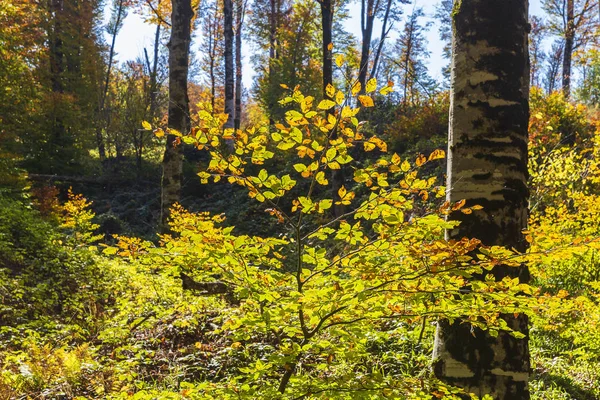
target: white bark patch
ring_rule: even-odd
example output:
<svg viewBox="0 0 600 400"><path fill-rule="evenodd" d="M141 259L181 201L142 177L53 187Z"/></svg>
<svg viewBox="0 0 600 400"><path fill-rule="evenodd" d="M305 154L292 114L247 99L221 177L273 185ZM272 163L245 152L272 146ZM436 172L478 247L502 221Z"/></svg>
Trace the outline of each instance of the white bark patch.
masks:
<svg viewBox="0 0 600 400"><path fill-rule="evenodd" d="M495 375L500 376L505 376L510 377L515 381L527 381L530 375L526 372L507 371L503 370L500 368L495 368L490 371L490 372Z"/></svg>
<svg viewBox="0 0 600 400"><path fill-rule="evenodd" d="M497 98L488 98L488 103L490 107L496 107L511 106L518 105L521 103L514 101L508 101L503 99Z"/></svg>
<svg viewBox="0 0 600 400"><path fill-rule="evenodd" d="M444 361L444 376L451 378L470 378L474 376L474 372L465 364L451 358L446 358Z"/></svg>
<svg viewBox="0 0 600 400"><path fill-rule="evenodd" d="M497 75L490 73L486 71L476 71L469 76L468 79L469 84L474 86L486 82L498 80L499 78Z"/></svg>

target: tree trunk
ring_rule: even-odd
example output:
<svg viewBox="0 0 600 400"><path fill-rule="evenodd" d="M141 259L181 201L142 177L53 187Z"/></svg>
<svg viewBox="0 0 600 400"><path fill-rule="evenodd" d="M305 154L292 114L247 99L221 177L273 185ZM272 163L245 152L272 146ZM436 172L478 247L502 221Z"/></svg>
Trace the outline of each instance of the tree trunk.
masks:
<svg viewBox="0 0 600 400"><path fill-rule="evenodd" d="M447 200L453 202L465 199L467 206L480 205L485 208L468 215L457 212L450 215L449 219L462 221L460 225L447 233L447 239L459 239L466 236L480 239L484 245L501 245L523 252L528 248L522 232L526 227L528 215L527 133L529 112L529 68L527 42L528 22L528 0L463 0L455 5L452 68L452 86L449 133ZM435 375L447 383L459 386L479 396L488 394L499 400L514 400L529 399L528 381L530 368L528 339L517 339L503 332L494 338L462 321L440 321L436 333L433 367ZM496 266L492 271L497 280L506 276L519 277L522 283L529 280L527 267ZM528 335L528 321L525 315L512 315L502 315L510 328Z"/></svg>
<svg viewBox="0 0 600 400"><path fill-rule="evenodd" d="M566 0L567 2L566 29L563 55L562 86L564 96L567 100L570 96L571 80L572 55L574 50L575 26L574 5L574 0Z"/></svg>
<svg viewBox="0 0 600 400"><path fill-rule="evenodd" d="M233 0L224 0L224 40L225 44L224 48L225 68L225 113L229 115L224 126L225 129L234 128L235 111L234 104L234 84L233 41L234 36L233 31Z"/></svg>
<svg viewBox="0 0 600 400"><path fill-rule="evenodd" d="M114 29L112 33L111 45L109 53L109 57L106 74L100 100L99 109L100 119L104 123L96 128L96 140L99 153L99 158L102 163L106 158L106 153L104 141L101 131L107 127L105 112L106 114L106 109L105 107L108 94L112 65L114 57L116 40L124 10L124 0L119 1Z"/></svg>
<svg viewBox="0 0 600 400"><path fill-rule="evenodd" d="M245 5L245 0L238 0L236 12L235 56L236 75L235 80L235 111L234 126L236 130L240 129L241 123L242 99L242 29Z"/></svg>
<svg viewBox="0 0 600 400"><path fill-rule="evenodd" d="M361 19L362 46L361 51L361 57L360 59L358 81L361 86L360 94L364 94L365 90L371 45L372 34L375 16L374 0L362 0ZM367 2L365 10L365 1Z"/></svg>
<svg viewBox="0 0 600 400"><path fill-rule="evenodd" d="M333 85L333 60L332 53L333 45L332 40L333 16L334 12L332 0L320 0L322 29L322 47L323 69L323 99L329 98L326 92L327 85ZM334 203L340 201L338 193L339 189L343 186L344 180L343 170L339 169L337 170L332 170L331 180L332 194ZM338 217L344 214L344 206L335 204L333 208L333 213L334 217ZM334 129L330 134L330 139L337 139L337 131ZM331 109L326 112L329 114L333 112Z"/></svg>
<svg viewBox="0 0 600 400"><path fill-rule="evenodd" d="M189 106L189 101L187 89L189 61L189 53L191 38L191 22L193 15L191 0L172 0L172 26L171 37L168 45L169 53L169 93L168 126L184 134L188 132L190 127ZM176 136L167 134L166 147L163 160L163 173L161 186L162 190L161 199L161 225L165 230L170 213L170 207L179 200L181 191L182 173L182 148L177 143Z"/></svg>
<svg viewBox="0 0 600 400"><path fill-rule="evenodd" d="M387 3L386 10L382 24L382 28L380 40L377 46L377 50L376 50L373 62L372 69L370 73L370 78L376 78L378 64L384 44L390 29L387 28L387 24L389 19L391 9L392 1L394 0L388 0Z"/></svg>

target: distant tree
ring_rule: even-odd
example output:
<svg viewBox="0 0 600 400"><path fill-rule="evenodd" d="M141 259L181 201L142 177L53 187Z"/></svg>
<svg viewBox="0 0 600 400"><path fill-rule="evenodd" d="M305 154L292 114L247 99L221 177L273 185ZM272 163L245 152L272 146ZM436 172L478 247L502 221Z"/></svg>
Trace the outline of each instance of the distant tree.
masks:
<svg viewBox="0 0 600 400"><path fill-rule="evenodd" d="M205 2L201 21L202 39L200 46L201 56L201 70L206 78L210 91L210 99L213 110L222 109L224 96L224 64L222 61L224 58L224 42L223 37L224 31L223 22L222 1L218 0L214 0ZM222 100L217 104L217 98L219 92Z"/></svg>
<svg viewBox="0 0 600 400"><path fill-rule="evenodd" d="M78 169L82 159L93 146L94 124L85 121L93 120L96 113L101 92L105 65L103 58L100 39L101 3L97 1L76 2L60 0L47 1L48 18L45 24L47 40L43 47L47 50L47 70L43 74L49 88L44 107L47 114L44 122L46 135L42 149L44 162L39 166L41 170L54 173L68 169Z"/></svg>
<svg viewBox="0 0 600 400"><path fill-rule="evenodd" d="M530 69L530 81L532 86L539 87L540 85L540 77L541 69L546 58L546 55L543 49L543 42L546 36L547 30L543 20L539 17L535 16L531 16L530 19L531 30L529 36Z"/></svg>
<svg viewBox="0 0 600 400"><path fill-rule="evenodd" d="M544 9L549 16L548 24L548 28L550 32L561 37L564 44L562 64L562 87L565 97L569 98L571 90L572 64L573 53L587 44L591 38L598 24L598 15L596 11L598 6L598 0L543 0L542 4Z"/></svg>
<svg viewBox="0 0 600 400"><path fill-rule="evenodd" d="M234 94L235 83L234 60L234 43L233 20L233 0L223 0L224 42L225 86L225 112L228 116L227 120L224 126L225 129L234 128L235 112L235 101Z"/></svg>
<svg viewBox="0 0 600 400"><path fill-rule="evenodd" d="M361 0L361 34L362 38L361 47L361 54L358 77L358 81L361 86L361 93L364 94L369 68L369 62L372 51L372 39L374 24L377 18L381 18L382 28L382 33L378 43L376 45L374 64L379 61L378 60L386 38L389 32L388 24L393 20L397 20L402 11L399 8L394 6L394 0L389 0L385 1L379 0ZM406 4L408 0L395 0L399 3ZM376 65L373 66L371 77L375 75Z"/></svg>
<svg viewBox="0 0 600 400"><path fill-rule="evenodd" d="M191 22L194 14L190 0L172 0L171 37L168 45L169 51L169 90L168 127L186 135L190 127L189 102L187 88L189 67L188 63L191 38ZM163 172L161 186L161 225L165 230L170 213L170 207L179 201L182 181L182 147L178 145L179 141L175 135L167 134L166 146L163 159Z"/></svg>
<svg viewBox="0 0 600 400"><path fill-rule="evenodd" d="M235 112L234 125L235 129L240 129L242 113L242 93L243 89L242 84L242 76L243 78L242 69L242 31L246 8L247 4L247 0L236 0L235 3Z"/></svg>
<svg viewBox="0 0 600 400"><path fill-rule="evenodd" d="M558 40L553 43L550 53L548 55L545 70L545 76L543 80L544 87L547 93L551 93L554 91L559 89L561 84L561 64L563 59L564 45L561 40Z"/></svg>
<svg viewBox="0 0 600 400"><path fill-rule="evenodd" d="M451 42L452 38L452 18L451 18L454 0L442 0L436 5L435 16L439 23L438 30L440 39L443 43L443 57L448 60L451 58L452 46ZM449 64L442 68L442 72L445 80L450 81L450 66Z"/></svg>
<svg viewBox="0 0 600 400"><path fill-rule="evenodd" d="M283 94L283 90L279 85L284 82L279 81L279 62L282 43L281 36L289 21L292 11L292 5L290 0L254 0L251 5L247 30L249 36L256 46L257 50L251 59L253 65L258 74L254 91L266 112L272 124L278 109L277 102Z"/></svg>
<svg viewBox="0 0 600 400"><path fill-rule="evenodd" d="M424 61L429 55L425 33L431 24L421 24L419 20L425 16L422 8L415 8L406 22L404 28L396 42L394 50L395 55L392 60L396 67L399 86L402 94L402 101L405 106L415 102L418 98L420 93L428 93L432 88L433 82L429 76Z"/></svg>
<svg viewBox="0 0 600 400"><path fill-rule="evenodd" d="M108 94L115 51L116 38L125 18L127 14L125 0L113 0L111 11L111 16L108 24L106 28L107 33L111 36L111 43L106 71L98 108L100 122L97 123L96 134L96 140L100 161L106 160L106 150L102 131L106 130L110 118L107 114L106 106L106 102Z"/></svg>

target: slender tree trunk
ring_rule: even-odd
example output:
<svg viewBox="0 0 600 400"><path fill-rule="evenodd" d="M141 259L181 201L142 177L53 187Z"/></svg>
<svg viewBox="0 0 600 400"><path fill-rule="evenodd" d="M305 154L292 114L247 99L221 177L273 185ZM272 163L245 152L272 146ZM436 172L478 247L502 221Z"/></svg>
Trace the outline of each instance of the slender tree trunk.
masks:
<svg viewBox="0 0 600 400"><path fill-rule="evenodd" d="M364 94L365 90L371 46L371 42L374 22L375 18L375 11L374 0L361 0L361 22L362 44L358 80L361 86L361 93ZM365 2L367 3L365 8Z"/></svg>
<svg viewBox="0 0 600 400"><path fill-rule="evenodd" d="M374 58L371 72L369 76L371 78L375 78L377 73L377 69L382 50L389 31L387 27L388 22L391 9L392 1L394 0L387 0L386 10L382 24L382 28L380 40L377 46L377 50L376 50Z"/></svg>
<svg viewBox="0 0 600 400"><path fill-rule="evenodd" d="M452 85L449 134L447 201L454 202L465 199L467 206L480 205L484 208L469 215L457 212L450 215L449 219L462 221L458 227L447 232L447 239L459 239L466 236L480 239L484 245L501 245L523 252L528 248L522 232L526 227L528 215L527 161L529 74L527 39L528 23L528 0L463 0L455 7L452 67ZM498 400L520 400L529 399L528 381L530 368L528 338L517 339L503 332L494 338L462 321L439 321L436 336L433 367L435 375L447 383L462 387L479 396L487 394ZM520 278L521 283L529 280L527 267L496 266L492 271L497 280L507 276ZM528 335L528 321L526 315L502 315L510 328Z"/></svg>
<svg viewBox="0 0 600 400"><path fill-rule="evenodd" d="M62 37L62 21L64 9L63 0L49 0L50 13L53 17L52 25L49 30L50 44L50 76L52 91L55 93L60 94L64 92L63 76L64 70L64 53ZM53 117L52 136L55 141L58 147L65 134L65 127L62 118L55 114Z"/></svg>
<svg viewBox="0 0 600 400"><path fill-rule="evenodd" d="M562 86L564 97L568 99L570 97L571 85L572 56L574 49L575 26L574 5L574 0L566 0L567 2L566 29L563 55Z"/></svg>
<svg viewBox="0 0 600 400"><path fill-rule="evenodd" d="M233 43L234 36L233 31L233 4L232 0L224 0L224 40L225 44L224 48L225 68L225 113L228 114L228 118L224 126L225 129L234 128L235 111L234 102L234 82Z"/></svg>
<svg viewBox="0 0 600 400"><path fill-rule="evenodd" d="M333 61L332 52L333 46L332 39L333 18L334 10L332 0L320 0L321 13L322 33L323 84L323 99L329 98L326 92L327 85L333 85ZM332 170L331 181L332 192L334 203L340 200L338 193L339 189L343 186L344 180L343 170L339 169L337 170ZM344 205L334 205L333 210L334 217L338 217L344 214ZM330 139L336 139L338 135L335 129L330 134ZM332 110L327 110L328 114L332 113Z"/></svg>
<svg viewBox="0 0 600 400"><path fill-rule="evenodd" d="M237 0L236 19L235 50L235 64L236 68L235 87L235 111L234 126L236 130L240 128L241 124L242 102L242 30L245 7L245 0Z"/></svg>
<svg viewBox="0 0 600 400"><path fill-rule="evenodd" d="M101 162L106 159L106 153L103 135L101 131L107 127L106 119L105 115L106 111L105 107L108 94L110 80L115 50L115 45L124 9L124 0L120 0L117 12L116 20L113 33L112 31L111 45L109 53L109 57L106 74L100 100L99 109L99 113L103 124L97 127L96 132L96 140L99 153L99 157Z"/></svg>
<svg viewBox="0 0 600 400"><path fill-rule="evenodd" d="M277 48L277 37L279 8L279 3L275 0L270 0L269 25L269 65L268 69L269 77L269 84L271 88L275 87L275 61L278 57ZM276 104L272 94L269 98L268 110L269 118L269 124L273 125L275 122L273 118L275 111ZM273 90L270 91L273 93Z"/></svg>
<svg viewBox="0 0 600 400"><path fill-rule="evenodd" d="M190 125L188 92L187 91L189 62L189 53L191 38L191 22L193 15L191 0L172 0L172 24L171 37L168 45L169 53L169 93L168 126L184 134L188 133ZM175 135L167 135L166 146L163 161L163 167L161 203L161 224L164 231L166 227L170 213L170 207L180 199L182 176L182 147L178 145Z"/></svg>
<svg viewBox="0 0 600 400"><path fill-rule="evenodd" d="M155 34L154 46L153 61L151 73L150 78L150 114L151 118L155 118L158 108L157 100L158 98L158 59L159 55L160 35L161 28L160 24L157 24Z"/></svg>

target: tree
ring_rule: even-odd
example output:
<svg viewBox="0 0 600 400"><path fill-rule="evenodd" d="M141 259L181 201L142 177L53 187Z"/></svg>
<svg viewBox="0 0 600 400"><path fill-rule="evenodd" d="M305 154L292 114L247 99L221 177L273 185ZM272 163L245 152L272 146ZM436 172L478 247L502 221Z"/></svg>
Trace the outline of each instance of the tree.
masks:
<svg viewBox="0 0 600 400"><path fill-rule="evenodd" d="M461 221L459 226L446 232L448 240L458 240L464 237L475 237L488 246L498 245L513 248L522 253L528 247L522 230L526 228L528 213L527 163L529 72L527 41L528 21L528 0L463 0L456 4L453 16L453 49L447 192L447 200L451 202L466 201L467 206L481 205L483 209L468 213L454 212L449 215L450 220ZM502 318L520 339L503 332L494 337L486 332L457 320L453 322L443 320L438 323L433 367L435 375L448 383L462 387L479 396L487 394L495 398L508 400L529 399L528 383L530 366L528 344L528 318L524 315L503 314ZM525 282L529 281L527 266L512 267L497 265L491 270L492 278L498 281L507 276ZM472 288L467 285L463 289L467 294ZM485 271L478 278L486 278Z"/></svg>
<svg viewBox="0 0 600 400"><path fill-rule="evenodd" d="M234 128L235 113L234 96L235 79L234 68L234 63L233 46L234 42L233 23L233 0L223 0L224 30L224 52L225 74L225 112L228 116L227 120L224 126L225 129Z"/></svg>
<svg viewBox="0 0 600 400"><path fill-rule="evenodd" d="M104 84L100 97L100 101L98 106L101 123L99 123L96 129L96 139L100 160L100 161L104 161L106 157L106 152L104 140L102 133L103 130L106 130L107 122L109 118L106 114L106 101L108 94L115 48L116 40L118 33L122 26L124 18L126 17L125 0L114 0L111 10L111 18L106 28L107 33L111 34L111 44L109 52L109 56L105 75Z"/></svg>
<svg viewBox="0 0 600 400"><path fill-rule="evenodd" d="M365 89L368 73L370 56L372 51L372 36L375 21L377 17L382 17L382 33L379 42L376 46L375 58L371 76L372 78L376 71L376 64L379 58L386 38L390 30L387 26L390 19L397 20L401 12L397 9L393 9L393 0L382 1L380 0L361 0L361 30L362 38L360 63L359 68L358 81L361 86L361 94L365 94ZM400 3L406 4L408 0L399 0Z"/></svg>
<svg viewBox="0 0 600 400"><path fill-rule="evenodd" d="M540 85L540 74L542 65L546 58L543 48L543 44L547 31L546 27L542 19L536 16L531 16L530 19L531 30L529 36L530 71L530 82L532 86L539 87Z"/></svg>
<svg viewBox="0 0 600 400"><path fill-rule="evenodd" d="M399 85L401 89L403 105L413 104L417 99L421 91L429 92L433 83L427 72L427 69L424 63L424 59L429 56L425 34L430 24L422 25L418 20L424 16L423 8L415 8L409 17L402 32L396 42L394 52L399 57L394 57L391 61L398 69L398 74Z"/></svg>
<svg viewBox="0 0 600 400"><path fill-rule="evenodd" d="M598 6L597 0L543 0L543 7L549 16L548 27L551 33L559 36L563 39L564 43L562 71L562 87L565 97L569 98L571 90L572 58L575 51L585 46L592 36L597 25L597 15L594 11Z"/></svg>
<svg viewBox="0 0 600 400"><path fill-rule="evenodd" d="M452 32L452 18L451 18L454 0L442 0L436 5L435 17L439 22L438 32L440 40L444 43L443 50L443 58L450 60L452 50L451 46ZM450 66L448 65L443 68L442 72L445 80L449 81L450 77Z"/></svg>
<svg viewBox="0 0 600 400"><path fill-rule="evenodd" d="M168 127L184 134L190 129L189 102L187 88L189 63L188 59L191 39L191 26L193 15L191 0L173 0L172 5L171 24L172 24L170 41L168 45L169 53L169 90ZM170 207L178 201L180 196L182 176L182 149L176 136L168 132L163 160L163 172L161 186L161 225L165 227L170 214Z"/></svg>
<svg viewBox="0 0 600 400"><path fill-rule="evenodd" d="M240 130L242 109L242 30L246 7L246 0L237 0L235 4L236 8L235 35L235 109L234 128Z"/></svg>
<svg viewBox="0 0 600 400"><path fill-rule="evenodd" d="M216 0L211 3L205 3L202 21L203 40L201 44L202 60L201 68L207 76L210 89L210 99L211 105L214 111L223 106L223 98L222 93L224 90L224 70L222 60L224 59L223 36L224 31L223 26L223 14L221 10L220 1ZM217 91L220 95L219 107L217 107Z"/></svg>
<svg viewBox="0 0 600 400"><path fill-rule="evenodd" d="M555 41L552 46L551 50L548 56L545 71L545 76L543 81L546 92L549 94L556 90L560 87L561 81L560 75L561 67L561 62L563 58L564 44L560 41Z"/></svg>

